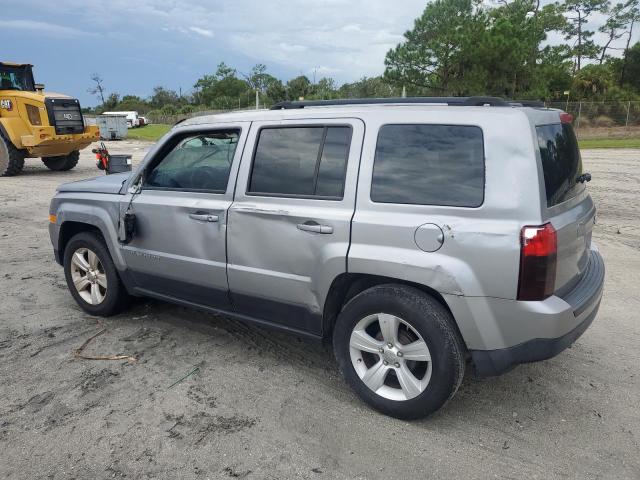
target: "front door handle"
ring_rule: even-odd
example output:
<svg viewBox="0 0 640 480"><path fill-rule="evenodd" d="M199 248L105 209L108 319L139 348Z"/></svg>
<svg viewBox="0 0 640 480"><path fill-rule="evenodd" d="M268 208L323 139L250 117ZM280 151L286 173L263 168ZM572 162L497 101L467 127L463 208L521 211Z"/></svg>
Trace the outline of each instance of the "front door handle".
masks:
<svg viewBox="0 0 640 480"><path fill-rule="evenodd" d="M191 213L190 215L189 213L189 219L190 218L197 221L210 222L216 222L220 221L218 215L208 214L195 213Z"/></svg>
<svg viewBox="0 0 640 480"><path fill-rule="evenodd" d="M325 234L333 234L333 227L326 225L321 225L314 222L307 222L309 223L298 224L297 227L299 230L316 233Z"/></svg>

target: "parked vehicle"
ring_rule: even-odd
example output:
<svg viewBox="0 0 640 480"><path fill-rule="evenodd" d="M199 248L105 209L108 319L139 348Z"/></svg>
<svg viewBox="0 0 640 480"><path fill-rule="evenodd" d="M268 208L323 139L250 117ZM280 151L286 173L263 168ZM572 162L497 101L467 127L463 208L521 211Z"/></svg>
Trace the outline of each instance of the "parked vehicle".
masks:
<svg viewBox="0 0 640 480"><path fill-rule="evenodd" d="M79 160L79 151L99 138L98 127L85 125L79 102L75 99L62 94L44 91L44 85L34 83L32 65L4 62L0 62L0 176L11 176L19 174L23 169L26 158L41 158L46 167L55 171L65 171L74 168Z"/></svg>
<svg viewBox="0 0 640 480"><path fill-rule="evenodd" d="M362 399L384 413L409 420L437 411L454 395L468 366L481 376L502 374L518 364L551 358L573 343L591 324L599 308L604 278L604 263L591 239L596 210L585 184L591 177L583 172L578 146L567 113L498 99L470 97L279 103L272 111L239 112L187 120L174 127L149 153L133 174L114 175L62 185L52 201L50 232L56 259L63 266L68 286L76 302L91 315L111 315L124 308L130 295L147 296L212 311L314 337L331 339L341 372Z"/></svg>
<svg viewBox="0 0 640 480"><path fill-rule="evenodd" d="M118 116L122 116L122 115L126 116L128 128L136 128L140 126L139 116L137 111L123 111L119 112L116 111L112 112L105 112L101 114L107 116L111 115Z"/></svg>
<svg viewBox="0 0 640 480"><path fill-rule="evenodd" d="M141 127L149 124L150 123L147 117L141 116L138 117L139 121L139 126Z"/></svg>

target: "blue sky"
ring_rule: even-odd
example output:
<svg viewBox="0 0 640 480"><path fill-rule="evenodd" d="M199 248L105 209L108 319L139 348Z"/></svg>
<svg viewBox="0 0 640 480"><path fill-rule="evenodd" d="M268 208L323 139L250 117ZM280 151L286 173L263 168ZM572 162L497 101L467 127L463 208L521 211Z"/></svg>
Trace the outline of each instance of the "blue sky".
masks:
<svg viewBox="0 0 640 480"><path fill-rule="evenodd" d="M402 34L411 27L426 5L426 0L262 0L17 0L1 0L0 25L0 60L34 63L36 81L46 84L47 90L75 95L86 106L96 105L96 99L87 93L92 72L103 76L107 92L148 96L157 84L187 93L200 76L214 71L221 60L245 73L256 63L265 63L272 74L284 79L303 74L312 77L332 76L340 83L382 73L385 53L402 40Z"/></svg>

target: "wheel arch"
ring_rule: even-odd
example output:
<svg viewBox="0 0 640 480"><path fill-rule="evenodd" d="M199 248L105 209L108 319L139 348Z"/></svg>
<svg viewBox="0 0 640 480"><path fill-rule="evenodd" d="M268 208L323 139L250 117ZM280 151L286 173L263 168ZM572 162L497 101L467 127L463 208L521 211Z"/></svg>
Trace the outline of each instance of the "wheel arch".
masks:
<svg viewBox="0 0 640 480"><path fill-rule="evenodd" d="M83 222L73 221L66 221L61 224L58 237L58 247L60 263L64 265L64 252L69 241L76 235L83 232L91 232L98 235L104 239L104 236L101 231L97 226Z"/></svg>
<svg viewBox="0 0 640 480"><path fill-rule="evenodd" d="M452 311L445 299L438 291L426 285L417 283L402 279L371 274L355 273L342 273L334 279L331 285L324 304L322 326L322 333L324 338L330 338L338 315L346 303L360 293L375 286L385 284L398 284L415 288L432 297L444 306L454 319L454 325L461 339L463 338Z"/></svg>
<svg viewBox="0 0 640 480"><path fill-rule="evenodd" d="M86 210L87 206L77 203L65 203L59 205L57 216L61 223L59 228L57 249L62 263L63 263L64 250L68 242L74 235L83 231L92 231L100 235L105 243L117 270L121 271L127 268L125 263L119 248L118 249L116 225L117 221L112 219L110 213L106 210L93 205L91 209L91 214L87 214Z"/></svg>

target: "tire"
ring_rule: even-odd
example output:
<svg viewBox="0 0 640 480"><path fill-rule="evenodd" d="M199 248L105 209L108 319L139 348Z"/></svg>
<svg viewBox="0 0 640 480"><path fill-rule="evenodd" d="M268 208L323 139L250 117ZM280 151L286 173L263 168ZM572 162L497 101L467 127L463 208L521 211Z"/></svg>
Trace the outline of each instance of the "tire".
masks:
<svg viewBox="0 0 640 480"><path fill-rule="evenodd" d="M24 151L17 149L0 131L0 176L5 177L17 175L23 170L25 158L26 156Z"/></svg>
<svg viewBox="0 0 640 480"><path fill-rule="evenodd" d="M47 157L42 158L43 163L51 170L56 171L67 171L73 169L77 164L79 160L80 151L74 151L69 154L65 156Z"/></svg>
<svg viewBox="0 0 640 480"><path fill-rule="evenodd" d="M128 306L130 298L122 283L103 239L97 234L90 232L81 232L71 238L64 251L64 271L67 285L74 299L83 310L91 315L107 317L118 313ZM84 259L84 265L79 259L76 254ZM84 288L75 287L77 283ZM95 253L95 258L90 255Z"/></svg>
<svg viewBox="0 0 640 480"><path fill-rule="evenodd" d="M359 294L349 301L338 316L333 336L334 351L340 370L346 381L365 402L377 410L389 416L407 420L425 417L439 410L455 394L463 379L465 366L465 349L454 325L454 319L445 307L432 297L415 288L394 284L387 284L373 287ZM393 348L388 348L388 338L392 339ZM397 332L393 341L393 329Z"/></svg>

